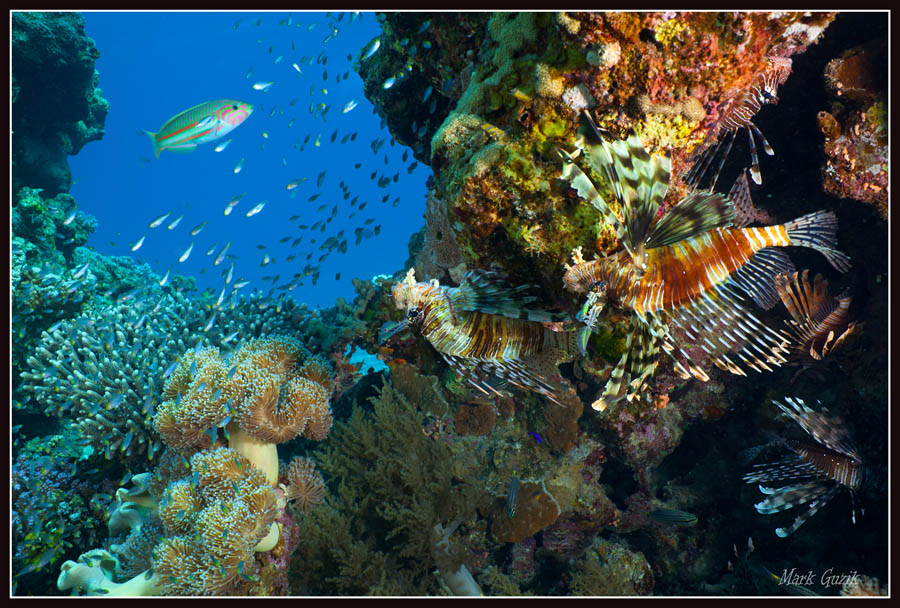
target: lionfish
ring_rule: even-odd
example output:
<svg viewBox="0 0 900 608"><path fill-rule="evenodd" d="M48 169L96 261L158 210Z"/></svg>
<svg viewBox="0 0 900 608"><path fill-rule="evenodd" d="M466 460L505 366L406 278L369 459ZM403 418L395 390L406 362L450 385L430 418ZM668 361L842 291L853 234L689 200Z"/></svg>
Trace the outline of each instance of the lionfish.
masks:
<svg viewBox="0 0 900 608"><path fill-rule="evenodd" d="M844 293L837 297L829 296L826 280L817 274L811 286L808 278L808 269L801 273L775 276L775 287L785 307L792 317L787 323L797 342L794 358L805 362L820 361L829 353L841 348L858 329L860 325L849 320L849 310L853 297Z"/></svg>
<svg viewBox="0 0 900 608"><path fill-rule="evenodd" d="M799 398L785 398L785 403L773 402L787 416L800 425L812 441L783 440L779 443L792 452L790 457L783 461L753 466L755 471L744 476L744 481L748 483L759 483L759 490L768 497L754 506L760 514L770 514L808 504L807 510L798 516L790 526L775 528L776 535L782 538L789 536L831 500L843 488L848 489L851 500L851 519L856 524L856 496L863 484L864 472L862 460L850 439L841 419L823 414L810 408ZM775 488L764 485L773 482L790 482L790 484Z"/></svg>
<svg viewBox="0 0 900 608"><path fill-rule="evenodd" d="M535 391L560 404L559 387L551 378L558 375L557 364L573 358L576 351L574 331L554 331L543 324L569 320L568 315L526 309L522 306L536 300L534 296L524 295L529 285L510 288L502 284L495 273L480 271L468 271L459 287L442 286L434 279L428 282L415 282L414 269L410 269L405 278L394 286L392 293L396 307L406 311L406 318L398 323L384 323L379 340L382 344L407 327L415 329L428 340L452 368L485 394L499 394L491 380L495 377L520 387Z"/></svg>
<svg viewBox="0 0 900 608"><path fill-rule="evenodd" d="M759 138L767 155L772 156L774 152L767 140L752 120L764 104L777 104L777 88L784 83L790 73L792 63L789 58L769 57L767 70L758 75L752 85L730 100L700 146L694 165L684 176L684 182L694 186L698 185L723 146L725 146L708 189L713 190L739 130L747 129L751 159L750 173L755 184L761 184L761 177L754 135Z"/></svg>
<svg viewBox="0 0 900 608"><path fill-rule="evenodd" d="M849 268L849 257L834 249L837 221L833 211L818 211L781 225L747 228L751 205L745 173L738 179L729 196L704 191L691 193L657 219L659 207L667 191L670 172L669 157L650 156L634 133L624 141L606 142L588 114L584 114L601 142L587 145L581 137L575 140L580 149L572 154L560 151L564 164L562 175L582 198L590 202L616 230L624 251L587 262L578 247L573 252L574 266L566 265L564 284L568 290L589 295L577 318L585 323L577 340L582 352L605 304L634 312L623 355L612 373L602 396L592 406L601 411L624 396L630 401L655 369L660 345L675 361L675 370L681 377L708 380L706 373L691 362L694 357L684 351L670 332L670 325L679 328L694 347L700 348L719 367L745 376L734 357L751 369L772 371L770 365L782 365L791 338L767 327L743 307L741 291L767 310L780 301L773 285L775 274L793 272L793 264L780 247L803 246L819 250L841 273ZM613 212L586 174L573 161L582 151L588 165L605 179L622 209L623 220ZM687 362L683 365L674 351Z"/></svg>

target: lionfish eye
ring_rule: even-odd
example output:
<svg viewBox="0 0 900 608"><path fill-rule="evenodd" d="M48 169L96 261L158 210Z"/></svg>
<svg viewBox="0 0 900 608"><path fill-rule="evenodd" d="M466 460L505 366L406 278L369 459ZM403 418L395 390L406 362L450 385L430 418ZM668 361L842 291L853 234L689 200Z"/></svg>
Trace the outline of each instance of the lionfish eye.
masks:
<svg viewBox="0 0 900 608"><path fill-rule="evenodd" d="M418 317L419 311L416 309L412 309L408 311L407 315L409 320L414 320Z"/></svg>
<svg viewBox="0 0 900 608"><path fill-rule="evenodd" d="M591 285L590 289L593 290L597 290L604 289L606 286L606 281L602 280L598 280L600 281L596 281Z"/></svg>

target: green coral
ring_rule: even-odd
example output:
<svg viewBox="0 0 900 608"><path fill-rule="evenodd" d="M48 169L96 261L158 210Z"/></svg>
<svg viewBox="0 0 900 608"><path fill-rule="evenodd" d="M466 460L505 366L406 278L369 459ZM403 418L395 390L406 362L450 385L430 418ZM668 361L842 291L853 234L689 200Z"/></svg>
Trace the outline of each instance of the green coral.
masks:
<svg viewBox="0 0 900 608"><path fill-rule="evenodd" d="M423 411L411 403L389 382L370 401L372 412L356 404L349 421L336 423L318 463L335 492L322 506L299 519L301 544L293 556L291 590L299 594L377 594L414 595L437 594L441 588L433 569L456 569L467 558L461 553L441 559L435 556L435 526L468 520L486 497L484 489L472 481L477 463L474 453L454 456L449 447L424 435L422 431Z"/></svg>

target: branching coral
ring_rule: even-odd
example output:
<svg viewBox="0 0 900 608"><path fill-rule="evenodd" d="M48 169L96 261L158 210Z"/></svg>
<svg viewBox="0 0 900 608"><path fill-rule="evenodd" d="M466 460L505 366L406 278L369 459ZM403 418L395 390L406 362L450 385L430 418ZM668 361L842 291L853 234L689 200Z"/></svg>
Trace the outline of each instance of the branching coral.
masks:
<svg viewBox="0 0 900 608"><path fill-rule="evenodd" d="M31 369L22 373L23 391L32 395L32 403L25 405L29 410L42 410L54 416L74 419L85 437L98 453L105 453L108 459L117 452L136 462L141 457L150 459L161 451L161 444L150 423L158 404L162 401L164 372L183 353L207 340L213 346L226 346L225 335L239 329L244 336L253 337L287 329L303 312L291 299L273 307L256 295L238 300L234 309L221 309L218 322L204 336L195 334L195 328L206 323L209 313L197 302L192 302L179 294L164 295L158 287L149 293L125 295L118 304L84 313L73 320L61 322L44 333L28 362ZM198 418L186 431L202 423ZM213 388L203 394L212 396Z"/></svg>

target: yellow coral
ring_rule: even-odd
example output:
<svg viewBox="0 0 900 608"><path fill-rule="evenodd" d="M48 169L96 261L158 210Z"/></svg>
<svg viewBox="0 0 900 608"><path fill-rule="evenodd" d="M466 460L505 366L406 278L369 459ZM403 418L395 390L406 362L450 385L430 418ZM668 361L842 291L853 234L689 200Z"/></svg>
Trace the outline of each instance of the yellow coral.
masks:
<svg viewBox="0 0 900 608"><path fill-rule="evenodd" d="M550 69L546 64L540 63L535 65L534 82L534 87L537 94L542 97L552 99L557 99L561 97L565 90L565 80L558 76L551 74Z"/></svg>
<svg viewBox="0 0 900 608"><path fill-rule="evenodd" d="M685 29L690 34L690 30L687 25L674 19L669 19L655 28L655 37L657 41L665 46L669 46L675 43L683 43L685 39Z"/></svg>

